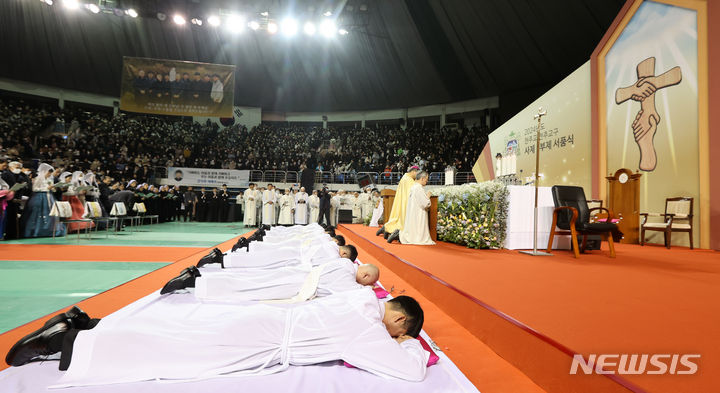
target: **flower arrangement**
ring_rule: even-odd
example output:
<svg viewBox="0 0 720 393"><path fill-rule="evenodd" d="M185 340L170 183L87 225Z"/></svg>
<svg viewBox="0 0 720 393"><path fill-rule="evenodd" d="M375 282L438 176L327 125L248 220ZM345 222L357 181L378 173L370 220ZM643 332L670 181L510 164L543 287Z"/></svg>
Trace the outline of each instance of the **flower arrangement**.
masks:
<svg viewBox="0 0 720 393"><path fill-rule="evenodd" d="M468 184L433 189L432 194L438 196L438 217L437 232L439 240L460 244L472 248L501 248L505 240L508 205L508 190L501 182L489 181L477 184Z"/></svg>

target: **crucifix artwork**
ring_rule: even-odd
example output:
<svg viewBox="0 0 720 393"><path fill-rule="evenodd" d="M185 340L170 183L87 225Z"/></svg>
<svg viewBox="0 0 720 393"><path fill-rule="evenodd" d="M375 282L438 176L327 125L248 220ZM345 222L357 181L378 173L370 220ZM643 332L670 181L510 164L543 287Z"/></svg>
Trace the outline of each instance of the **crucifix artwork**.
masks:
<svg viewBox="0 0 720 393"><path fill-rule="evenodd" d="M653 171L657 164L657 156L654 144L654 137L661 119L655 107L655 92L660 89L679 84L683 78L679 65L660 75L655 76L655 58L651 57L644 60L637 65L637 82L630 86L617 89L615 96L616 104L621 104L628 100L640 102L640 109L632 124L634 138L639 148L640 156L639 169L645 171Z"/></svg>

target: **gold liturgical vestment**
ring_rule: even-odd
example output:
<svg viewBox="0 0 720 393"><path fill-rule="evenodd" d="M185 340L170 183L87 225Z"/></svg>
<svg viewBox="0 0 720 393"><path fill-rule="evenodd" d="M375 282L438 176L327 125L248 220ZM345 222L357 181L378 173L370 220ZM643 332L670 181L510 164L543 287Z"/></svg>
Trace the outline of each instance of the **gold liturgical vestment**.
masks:
<svg viewBox="0 0 720 393"><path fill-rule="evenodd" d="M398 185L392 207L387 223L385 225L385 232L392 233L396 230L402 230L404 226L407 204L410 190L415 183L415 180L411 177L409 173L405 173L401 179Z"/></svg>

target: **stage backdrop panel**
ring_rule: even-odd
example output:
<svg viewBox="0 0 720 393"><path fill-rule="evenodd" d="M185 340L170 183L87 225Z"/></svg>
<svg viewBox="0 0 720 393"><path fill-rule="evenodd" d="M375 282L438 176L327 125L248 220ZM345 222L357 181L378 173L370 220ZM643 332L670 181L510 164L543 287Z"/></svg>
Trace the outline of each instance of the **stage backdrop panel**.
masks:
<svg viewBox="0 0 720 393"><path fill-rule="evenodd" d="M187 186L212 187L219 187L224 184L231 188L243 188L248 186L249 182L250 170L244 170L216 169L202 168L168 167L168 180L165 184Z"/></svg>
<svg viewBox="0 0 720 393"><path fill-rule="evenodd" d="M233 106L235 77L234 76L235 66L192 62L128 57L124 57L121 84L121 92L120 109L126 111L166 115L224 117L233 117Z"/></svg>
<svg viewBox="0 0 720 393"><path fill-rule="evenodd" d="M517 157L516 169L517 177L523 181L534 175L537 121L534 117L540 106L547 110L547 115L543 117L541 132L540 163L540 186L565 185L575 185L584 187L587 195L591 195L591 117L590 94L590 62L588 61L574 72L490 134L489 139L490 151L492 159L499 153L505 155L514 149ZM485 161L476 163L476 168L486 165L487 157L482 156L478 159ZM476 177L481 178L477 172Z"/></svg>
<svg viewBox="0 0 720 393"><path fill-rule="evenodd" d="M699 213L698 70L697 11L660 3L646 1L640 6L605 57L605 91L607 99L607 170L614 173L617 169L626 168L642 173L640 189L640 212L664 212L666 197L687 196L695 198L695 245L699 244ZM689 245L687 234L675 234L673 244ZM663 243L662 232L650 232L647 237L651 242Z"/></svg>

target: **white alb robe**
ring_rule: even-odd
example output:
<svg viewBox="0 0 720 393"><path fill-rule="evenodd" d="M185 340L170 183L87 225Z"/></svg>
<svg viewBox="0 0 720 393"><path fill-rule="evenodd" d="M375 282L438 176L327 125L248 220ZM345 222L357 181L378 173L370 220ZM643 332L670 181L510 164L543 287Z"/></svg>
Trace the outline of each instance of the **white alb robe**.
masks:
<svg viewBox="0 0 720 393"><path fill-rule="evenodd" d="M295 203L294 199L292 195L282 195L278 201L280 208L278 220L278 224L283 225L292 225L294 216L293 211L295 207Z"/></svg>
<svg viewBox="0 0 720 393"><path fill-rule="evenodd" d="M275 216L275 205L277 204L277 200L275 192L271 190L265 190L262 195L263 210L262 213L262 224L267 225L276 225Z"/></svg>
<svg viewBox="0 0 720 393"><path fill-rule="evenodd" d="M244 306L238 313L238 305L174 302L172 296L161 298L133 313L102 321L94 329L81 331L75 341L70 367L54 387L87 386L154 380L186 381L239 375L276 373L294 365L302 366L336 360L343 360L359 368L377 375L394 377L411 381L422 381L426 373L426 365L429 355L415 338L399 343L390 337L383 323L384 307L369 287L287 307L280 307L263 304Z"/></svg>
<svg viewBox="0 0 720 393"><path fill-rule="evenodd" d="M371 221L369 226L374 227L379 227L379 220L383 217L384 209L384 205L382 199L383 198L373 198L373 203L377 206L373 210Z"/></svg>
<svg viewBox="0 0 720 393"><path fill-rule="evenodd" d="M373 212L374 207L372 201L372 197L370 193L365 192L358 195L358 201L360 205L361 213L360 212L361 218L362 223L367 217L371 217Z"/></svg>
<svg viewBox="0 0 720 393"><path fill-rule="evenodd" d="M309 204L308 202L310 209L309 216L309 222L312 223L318 223L319 209L320 198L316 195L312 195L308 198L309 200Z"/></svg>
<svg viewBox="0 0 720 393"><path fill-rule="evenodd" d="M337 228L339 216L339 210L341 207L341 199L338 195L331 197L330 204L330 221L331 221L330 225Z"/></svg>
<svg viewBox="0 0 720 393"><path fill-rule="evenodd" d="M203 301L226 302L244 302L283 299L290 299L299 293L312 269L306 265L294 265L286 267L266 270L250 269L225 269L206 272L202 269L202 276L196 279L195 288L195 297ZM320 275L313 292L316 297L322 297L345 291L360 289L362 285L356 282L357 265L344 258L337 258L319 266Z"/></svg>
<svg viewBox="0 0 720 393"><path fill-rule="evenodd" d="M244 269L274 269L289 266L303 265L318 266L330 260L339 258L339 247L334 242L330 241L318 242L311 240L301 247L282 245L271 245L259 247L248 252L240 251L223 256L223 264L227 270L235 268Z"/></svg>
<svg viewBox="0 0 720 393"><path fill-rule="evenodd" d="M362 223L363 221L361 204L359 197L357 198L353 197L352 200L353 205L352 207L353 223Z"/></svg>
<svg viewBox="0 0 720 393"><path fill-rule="evenodd" d="M411 188L409 193L404 226L400 233L400 242L403 244L432 245L436 244L432 240L430 236L428 224L429 219L428 212L431 202L421 184L416 182Z"/></svg>
<svg viewBox="0 0 720 393"><path fill-rule="evenodd" d="M258 191L249 189L243 194L243 199L245 203L244 222L245 225L253 226L257 225L257 197Z"/></svg>
<svg viewBox="0 0 720 393"><path fill-rule="evenodd" d="M308 194L304 192L299 192L294 196L295 202L295 224L301 224L303 225L308 223L307 219L308 217Z"/></svg>

